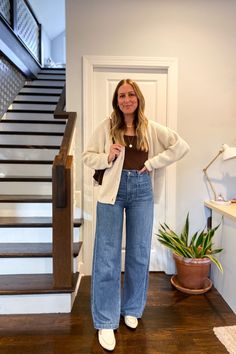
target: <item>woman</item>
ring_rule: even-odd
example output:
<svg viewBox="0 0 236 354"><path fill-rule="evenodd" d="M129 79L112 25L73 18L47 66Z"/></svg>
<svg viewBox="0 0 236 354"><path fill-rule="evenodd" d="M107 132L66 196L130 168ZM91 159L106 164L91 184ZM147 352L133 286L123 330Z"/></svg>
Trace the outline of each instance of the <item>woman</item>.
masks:
<svg viewBox="0 0 236 354"><path fill-rule="evenodd" d="M95 327L98 331L99 342L104 349L113 350L116 343L114 331L119 326L120 316L124 317L125 324L132 329L136 328L144 310L146 300L153 220L153 206L154 200L159 200L164 168L168 165L182 158L189 149L188 144L175 132L155 122L148 120L144 114L145 103L144 98L136 82L128 79L119 82L113 95L111 119L105 119L97 128L83 156L84 163L92 169L106 169L98 196L96 229L93 262L92 285L92 314ZM122 291L120 283L122 230L124 210L126 214L126 253L124 283Z"/></svg>

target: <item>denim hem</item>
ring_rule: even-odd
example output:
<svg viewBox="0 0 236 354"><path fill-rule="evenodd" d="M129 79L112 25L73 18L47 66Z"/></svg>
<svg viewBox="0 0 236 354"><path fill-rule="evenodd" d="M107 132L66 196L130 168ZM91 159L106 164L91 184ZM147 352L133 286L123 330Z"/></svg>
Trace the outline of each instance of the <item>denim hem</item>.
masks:
<svg viewBox="0 0 236 354"><path fill-rule="evenodd" d="M98 330L103 329L111 329L115 330L119 327L119 323L117 326L115 323L115 325L108 323L106 324L94 324L94 328Z"/></svg>
<svg viewBox="0 0 236 354"><path fill-rule="evenodd" d="M121 316L125 317L126 316L130 316L135 317L139 319L142 317L142 314L138 313L140 314L135 313L131 313L130 311L126 313L124 312L121 313Z"/></svg>

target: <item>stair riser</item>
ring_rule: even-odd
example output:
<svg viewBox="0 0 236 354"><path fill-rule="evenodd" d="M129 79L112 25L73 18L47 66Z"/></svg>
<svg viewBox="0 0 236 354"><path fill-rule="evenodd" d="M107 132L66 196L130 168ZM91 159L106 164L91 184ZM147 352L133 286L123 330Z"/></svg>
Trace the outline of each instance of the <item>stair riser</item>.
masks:
<svg viewBox="0 0 236 354"><path fill-rule="evenodd" d="M49 182L1 182L1 179L0 182L0 194L3 195L50 195L52 192L52 184Z"/></svg>
<svg viewBox="0 0 236 354"><path fill-rule="evenodd" d="M52 274L52 258L42 258L35 257L31 258L0 258L0 273L1 275L20 274ZM73 259L73 272L76 272L78 267L78 262L77 257Z"/></svg>
<svg viewBox="0 0 236 354"><path fill-rule="evenodd" d="M13 203L7 202L9 203L0 203L0 215L3 217L36 217L34 216L41 217L52 217L52 204L50 203L30 203L16 202L18 203L12 202ZM74 217L77 218L81 218L81 209L79 208L75 208L74 213ZM0 229L0 235L1 233L1 227Z"/></svg>
<svg viewBox="0 0 236 354"><path fill-rule="evenodd" d="M49 120L58 121L54 119L54 117L53 113L49 114L50 113L39 113L15 112L6 112L3 118L6 119L21 119L28 120L26 119L33 120L31 119L40 120Z"/></svg>
<svg viewBox="0 0 236 354"><path fill-rule="evenodd" d="M22 159L22 160L27 158L29 160L54 160L55 155L57 155L58 151L59 150L53 150L27 149L16 149L0 148L0 159Z"/></svg>
<svg viewBox="0 0 236 354"><path fill-rule="evenodd" d="M37 76L38 79L49 79L64 80L66 79L65 75L61 74L62 75L53 75L52 73L52 75L40 73Z"/></svg>
<svg viewBox="0 0 236 354"><path fill-rule="evenodd" d="M45 228L18 228L11 227L7 228L0 228L0 249L1 247L1 242L4 243L4 242L13 243L48 243L52 242L52 229L51 227Z"/></svg>
<svg viewBox="0 0 236 354"><path fill-rule="evenodd" d="M35 86L33 85L40 86L44 86L51 87L64 86L65 82L66 81L60 80L62 81L55 81L39 80L41 81L37 80L32 80L34 81L30 81L26 82L27 87L28 86L32 86L30 85Z"/></svg>
<svg viewBox="0 0 236 354"><path fill-rule="evenodd" d="M48 102L48 101L53 102L58 102L59 96L43 96L27 95L18 95L15 99L15 101L31 101Z"/></svg>
<svg viewBox="0 0 236 354"><path fill-rule="evenodd" d="M5 165L1 163L0 166L0 177L4 176L4 177L16 175L14 176L51 176L52 174L52 166L50 165L35 165L9 164L5 164Z"/></svg>
<svg viewBox="0 0 236 354"><path fill-rule="evenodd" d="M0 215L3 217L36 217L34 216L41 217L51 217L52 215L52 204L50 203L0 203ZM0 187L1 185L3 183L0 183ZM0 229L0 234L1 232L1 227Z"/></svg>
<svg viewBox="0 0 236 354"><path fill-rule="evenodd" d="M27 87L23 87L20 92L23 93L37 93L41 94L48 93L50 94L51 93L61 94L62 90L61 88L57 89L57 88L48 89L44 88L37 88L31 87L33 88Z"/></svg>
<svg viewBox="0 0 236 354"><path fill-rule="evenodd" d="M11 144L30 145L47 145L52 146L57 145L55 146L60 146L62 140L62 136L36 136L38 135L33 136L29 135L30 136L18 135L12 135L8 134L6 135L2 135L0 136L0 140L1 144Z"/></svg>
<svg viewBox="0 0 236 354"><path fill-rule="evenodd" d="M0 228L0 249L1 247L1 243L48 243L52 242L52 228L47 227L47 228L42 227L40 228L36 227L32 228L18 228L10 227L8 228ZM74 229L73 242L79 242L81 238L80 235L80 228L75 227Z"/></svg>
<svg viewBox="0 0 236 354"><path fill-rule="evenodd" d="M9 106L7 111L16 109L19 110L31 110L46 111L51 110L49 111L54 111L56 107L56 104L30 104L14 103Z"/></svg>
<svg viewBox="0 0 236 354"><path fill-rule="evenodd" d="M25 124L19 123L4 123L0 124L0 131L7 131L12 132L10 131L29 132L27 131L33 132L31 131L38 132L43 132L47 131L50 132L54 132L63 133L65 128L65 126L64 125L48 124L33 124L23 123Z"/></svg>
<svg viewBox="0 0 236 354"><path fill-rule="evenodd" d="M76 293L70 294L48 294L18 295L14 295L0 296L0 314L28 314L66 313L70 313L72 308Z"/></svg>

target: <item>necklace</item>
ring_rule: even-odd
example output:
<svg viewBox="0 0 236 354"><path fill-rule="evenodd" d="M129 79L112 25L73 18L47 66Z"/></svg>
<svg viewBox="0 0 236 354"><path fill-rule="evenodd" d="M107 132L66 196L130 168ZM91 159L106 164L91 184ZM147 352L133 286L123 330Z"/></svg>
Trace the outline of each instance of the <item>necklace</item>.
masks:
<svg viewBox="0 0 236 354"><path fill-rule="evenodd" d="M133 143L134 136L130 136L126 135L127 137L129 149L130 148L134 147L133 146L132 142Z"/></svg>

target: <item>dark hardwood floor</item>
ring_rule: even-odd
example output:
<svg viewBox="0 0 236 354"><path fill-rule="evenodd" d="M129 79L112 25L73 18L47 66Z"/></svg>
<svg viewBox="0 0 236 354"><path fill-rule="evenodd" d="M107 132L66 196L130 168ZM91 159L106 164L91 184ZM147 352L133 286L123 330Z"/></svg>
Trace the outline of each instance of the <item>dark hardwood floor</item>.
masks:
<svg viewBox="0 0 236 354"><path fill-rule="evenodd" d="M117 345L114 353L121 354L170 354L174 353L189 354L226 354L227 352L223 345L218 341L213 332L213 326L236 325L236 317L214 288L202 295L188 295L175 290L170 283L170 277L160 273L151 273L147 305L143 317L135 331L129 330L124 324L122 320L119 328L116 333ZM84 277L81 282L80 288L71 314L25 315L0 316L0 354L50 354L105 353L98 343L96 332L93 328L90 313L90 277Z"/></svg>

